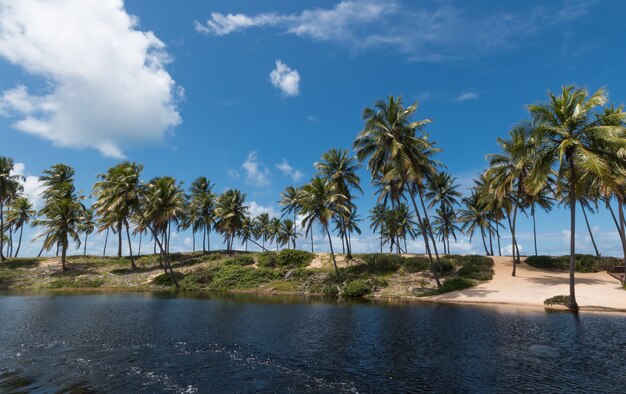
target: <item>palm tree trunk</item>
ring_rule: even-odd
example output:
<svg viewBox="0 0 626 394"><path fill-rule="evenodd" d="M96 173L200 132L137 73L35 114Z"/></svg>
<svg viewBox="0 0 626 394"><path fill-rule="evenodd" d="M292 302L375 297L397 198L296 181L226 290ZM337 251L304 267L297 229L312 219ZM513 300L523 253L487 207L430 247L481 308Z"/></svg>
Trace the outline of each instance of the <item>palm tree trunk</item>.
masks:
<svg viewBox="0 0 626 394"><path fill-rule="evenodd" d="M38 258L41 257L42 254L44 250L46 241L45 239L44 241L40 250L40 251L37 256Z"/></svg>
<svg viewBox="0 0 626 394"><path fill-rule="evenodd" d="M619 199L618 198L619 209L620 231L620 236L624 255L623 260L624 266L625 280L624 280L626 283L626 238L624 230L625 230L625 223L623 205L625 204Z"/></svg>
<svg viewBox="0 0 626 394"><path fill-rule="evenodd" d="M612 218L620 236L620 239L623 233L621 229L620 223L618 223L618 221L612 208L610 204L610 200L607 198L605 201L606 206L610 212ZM618 204L620 203L620 199L618 197Z"/></svg>
<svg viewBox="0 0 626 394"><path fill-rule="evenodd" d="M489 253L486 242L485 232L483 227L480 227L482 240L486 255L489 255Z"/></svg>
<svg viewBox="0 0 626 394"><path fill-rule="evenodd" d="M496 235L498 248L499 256L502 256L501 244L501 240L499 232L499 227L500 225L499 220L495 220L496 224Z"/></svg>
<svg viewBox="0 0 626 394"><path fill-rule="evenodd" d="M535 206L534 202L531 206L531 213L533 224L534 247L535 255L536 257L538 254L537 244L536 227Z"/></svg>
<svg viewBox="0 0 626 394"><path fill-rule="evenodd" d="M441 270L441 266L439 256L435 239L431 228L430 223L428 212L425 205L422 193L421 187L418 187L418 194L424 213L424 218L426 222L424 226L427 230L429 236L432 241L434 251L437 263L438 269Z"/></svg>
<svg viewBox="0 0 626 394"><path fill-rule="evenodd" d="M440 289L441 285L439 278L438 271L441 269L439 265L435 266L429 244L427 231L425 227L415 201L414 194L412 191L409 191L412 203L414 207L418 222L421 229L425 244L425 249L428 255L430 264L431 271L436 281L438 287Z"/></svg>
<svg viewBox="0 0 626 394"><path fill-rule="evenodd" d="M344 236L341 232L340 234L340 236L342 247L342 254L345 254L346 252L345 247L345 243Z"/></svg>
<svg viewBox="0 0 626 394"><path fill-rule="evenodd" d="M383 237L382 230L381 228L380 239L380 252L382 255L383 251Z"/></svg>
<svg viewBox="0 0 626 394"><path fill-rule="evenodd" d="M571 224L570 229L570 283L570 303L569 307L573 309L578 309L578 306L575 295L575 234L576 226L575 228L576 219L575 221L576 209L576 192L575 188L576 184L576 176L573 157L570 153L568 159L570 171L570 188L569 192Z"/></svg>
<svg viewBox="0 0 626 394"><path fill-rule="evenodd" d="M121 258L122 256L122 236L123 224L121 220L118 223L118 258Z"/></svg>
<svg viewBox="0 0 626 394"><path fill-rule="evenodd" d="M203 238L202 245L203 253L207 252L206 251L206 223L203 227Z"/></svg>
<svg viewBox="0 0 626 394"><path fill-rule="evenodd" d="M494 254L493 250L492 233L492 228L491 221L492 220L488 219L488 224L489 226L488 231L489 235L489 239L490 255L493 256Z"/></svg>
<svg viewBox="0 0 626 394"><path fill-rule="evenodd" d="M167 274L167 269L169 269L169 275L171 279L175 285L177 289L179 289L179 285L176 278L168 258L167 259L167 254L165 249L162 244L158 239L158 237L155 231L149 224L148 228L152 234L155 240L159 247L161 253L163 257L163 262L161 262L164 266L165 271Z"/></svg>
<svg viewBox="0 0 626 394"><path fill-rule="evenodd" d="M4 241L4 201L0 199L0 261L4 262L6 259L3 253Z"/></svg>
<svg viewBox="0 0 626 394"><path fill-rule="evenodd" d="M138 256L141 256L142 239L142 237L143 231L140 231L139 234L139 239L138 252Z"/></svg>
<svg viewBox="0 0 626 394"><path fill-rule="evenodd" d="M509 229L511 229L512 235L512 243L511 248L513 263L513 271L512 276L515 276L516 272L516 260L517 262L516 255L516 251L518 251L516 247L516 245L514 241L515 239L513 236L513 227L511 219L511 216L509 212L508 211L506 215L509 226Z"/></svg>
<svg viewBox="0 0 626 394"><path fill-rule="evenodd" d="M312 254L314 252L313 247L314 249L313 238L313 229L311 226L310 230L311 242L311 250Z"/></svg>
<svg viewBox="0 0 626 394"><path fill-rule="evenodd" d="M85 234L85 238L83 248L84 248L83 252L83 256L86 256L86 250L88 237L88 233L86 231Z"/></svg>
<svg viewBox="0 0 626 394"><path fill-rule="evenodd" d="M103 258L106 254L106 250L108 241L109 231L109 227L107 227L106 233L104 246L103 253Z"/></svg>
<svg viewBox="0 0 626 394"><path fill-rule="evenodd" d="M132 251L132 247L129 229L129 225L128 222L125 222L126 231L128 243L130 259L131 261L131 269L136 269L136 266L134 262L134 259Z"/></svg>
<svg viewBox="0 0 626 394"><path fill-rule="evenodd" d="M9 235L8 252L8 256L11 257L12 257L13 253L13 226L11 225L8 230L9 230Z"/></svg>
<svg viewBox="0 0 626 394"><path fill-rule="evenodd" d="M62 248L62 254L61 258L62 266L62 270L65 271L66 269L66 256L67 246L64 244Z"/></svg>
<svg viewBox="0 0 626 394"><path fill-rule="evenodd" d="M325 228L328 236L331 254L332 259L334 268L337 276L339 276L340 275L338 269L336 262L336 261L333 248L331 236L330 232L328 228L328 225L324 225Z"/></svg>
<svg viewBox="0 0 626 394"><path fill-rule="evenodd" d="M296 221L297 217L295 208L293 213L294 217L294 230L293 245L293 249L296 250L297 227L297 223Z"/></svg>
<svg viewBox="0 0 626 394"><path fill-rule="evenodd" d="M206 240L207 238L207 247L209 253L211 251L210 240L210 230L207 224Z"/></svg>
<svg viewBox="0 0 626 394"><path fill-rule="evenodd" d="M584 204L581 204L581 207L584 217L590 238L595 251L596 257L600 257L600 254L598 249L594 238L592 232L588 219Z"/></svg>
<svg viewBox="0 0 626 394"><path fill-rule="evenodd" d="M19 236L17 249L15 254L15 258L19 257L18 256L21 245L23 229L24 226L23 223L21 227L20 225L20 234Z"/></svg>
<svg viewBox="0 0 626 394"><path fill-rule="evenodd" d="M195 232L192 227L192 251L195 252Z"/></svg>

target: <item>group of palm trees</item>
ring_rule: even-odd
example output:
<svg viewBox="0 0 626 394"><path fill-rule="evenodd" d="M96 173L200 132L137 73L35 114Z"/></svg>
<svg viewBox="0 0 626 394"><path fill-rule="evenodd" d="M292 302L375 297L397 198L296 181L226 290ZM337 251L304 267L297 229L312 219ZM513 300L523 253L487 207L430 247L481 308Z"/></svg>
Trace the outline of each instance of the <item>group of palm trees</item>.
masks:
<svg viewBox="0 0 626 394"><path fill-rule="evenodd" d="M354 140L355 157L346 149L330 149L314 166L317 172L311 181L300 187L288 186L281 195L282 218L273 218L266 212L251 219L245 193L232 189L218 195L213 192L213 184L205 177L196 178L187 194L173 177L158 177L144 184L139 177L143 167L135 163L124 162L99 175L93 189L95 203L89 208L84 206L82 193L75 191L72 167L60 164L53 166L40 178L44 186L43 206L37 214L28 200L21 195L20 176L13 174L13 160L0 156L0 257L18 256L24 225L33 220L34 225L44 226L42 251L56 247L63 263L71 240L80 246L82 233L85 245L92 231L106 232L104 254L110 231L118 236L118 256L122 256L123 236L127 237L131 266L135 268L130 231L140 239L137 254L141 254L141 240L144 235L152 236L154 253L162 254L162 267L172 273L167 259L172 231L192 229L194 252L196 233L202 232L202 251L210 250L210 232L215 231L221 235L228 251L233 251L235 239L246 245L251 241L265 251L267 242L295 249L298 236L310 237L313 252L313 228L318 223L328 239L334 269L338 272L332 233L340 239L343 252L352 257L352 234L360 232L355 193L362 193L358 171L365 161L378 201L370 213L371 229L379 236L381 253L387 244L390 252L408 253L407 239L422 239L432 273L438 284L441 273L439 246L444 254L450 254L450 239L463 232L472 238L476 231L480 233L485 254L494 256L494 242L501 256L501 233L506 227L511 232L514 277L520 260L520 249L516 230L520 213L531 215L534 230L536 209L550 210L555 203L568 206L571 216L570 279L570 303L575 308L574 268L576 204L580 203L594 247L599 254L586 214L604 206L610 211L626 254L625 225L623 207L626 196L626 116L621 107L606 106L607 94L601 89L592 94L576 86L567 86L557 95L550 93L548 102L528 106L530 118L512 128L507 139L497 139L502 152L487 156L490 165L475 181L469 195L463 198L454 180L434 157L440 150L424 130L430 119L414 121L417 103L405 107L402 98L390 96L363 111L364 128ZM19 231L17 246L13 251L13 236ZM615 200L618 211L617 218L612 206ZM537 255L536 230L533 247Z"/></svg>

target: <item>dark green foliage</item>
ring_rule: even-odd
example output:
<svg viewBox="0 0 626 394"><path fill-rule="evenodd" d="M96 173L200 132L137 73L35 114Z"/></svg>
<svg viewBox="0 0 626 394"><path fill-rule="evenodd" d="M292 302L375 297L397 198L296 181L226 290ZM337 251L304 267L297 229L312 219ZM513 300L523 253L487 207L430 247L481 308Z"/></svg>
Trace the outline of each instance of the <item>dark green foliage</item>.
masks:
<svg viewBox="0 0 626 394"><path fill-rule="evenodd" d="M204 289L210 284L213 279L215 270L213 269L199 269L189 273L182 278L179 283L181 290L186 291L195 291Z"/></svg>
<svg viewBox="0 0 626 394"><path fill-rule="evenodd" d="M286 249L279 252L276 260L275 264L281 267L304 267L309 265L314 256L313 253L307 252L308 251Z"/></svg>
<svg viewBox="0 0 626 394"><path fill-rule="evenodd" d="M174 284L170 276L170 274L162 273L155 277L152 281L152 283L157 285L164 286L173 286ZM175 277L177 281L180 281L184 276L183 274L178 272L174 272Z"/></svg>
<svg viewBox="0 0 626 394"><path fill-rule="evenodd" d="M232 265L225 265L214 271L212 281L208 284L207 289L216 290L245 289L255 288L262 284L281 278L280 273L271 269L261 268L257 269Z"/></svg>
<svg viewBox="0 0 626 394"><path fill-rule="evenodd" d="M218 253L212 253L202 257L202 260L205 261L214 261L219 260L221 259L221 255Z"/></svg>
<svg viewBox="0 0 626 394"><path fill-rule="evenodd" d="M492 268L493 266L493 260L490 258L482 256L464 256L460 259L462 266L458 269L457 274L461 277L469 279L480 280L492 280L494 272Z"/></svg>
<svg viewBox="0 0 626 394"><path fill-rule="evenodd" d="M258 254L257 255L257 264L259 267L268 268L273 268L277 266L277 253L275 252L265 251L267 252L262 252Z"/></svg>
<svg viewBox="0 0 626 394"><path fill-rule="evenodd" d="M416 256L412 257L405 258L403 266L404 266L405 271L414 273L415 272L419 272L426 271L430 269L430 263L427 257Z"/></svg>
<svg viewBox="0 0 626 394"><path fill-rule="evenodd" d="M598 257L590 255L576 254L575 257L575 271L583 273L596 272L603 271L614 265L620 264L620 260L610 257ZM558 271L569 271L569 256L541 256L529 256L525 262L531 266L542 269Z"/></svg>
<svg viewBox="0 0 626 394"><path fill-rule="evenodd" d="M441 259L440 260L440 265L439 263L440 273L444 275L445 275L450 273L454 271L455 266L452 262L445 258Z"/></svg>
<svg viewBox="0 0 626 394"><path fill-rule="evenodd" d="M104 284L104 280L99 278L62 278L53 280L49 284L49 288L53 289L70 288L94 288L102 286Z"/></svg>
<svg viewBox="0 0 626 394"><path fill-rule="evenodd" d="M237 265L242 266L253 265L255 262L254 258L250 255L237 255L239 256L232 257L225 260L224 259L224 264L227 265Z"/></svg>
<svg viewBox="0 0 626 394"><path fill-rule="evenodd" d="M457 290L465 289L473 286L474 282L470 279L459 277L454 277L452 278L448 278L444 280L441 288L436 292L441 293L445 293Z"/></svg>
<svg viewBox="0 0 626 394"><path fill-rule="evenodd" d="M570 296L568 295L559 295L546 299L544 302L545 305L563 305L568 306L570 303Z"/></svg>
<svg viewBox="0 0 626 394"><path fill-rule="evenodd" d="M398 255L392 254L368 254L356 256L363 260L364 264L359 264L349 268L348 271L352 273L361 273L366 272L374 274L384 274L397 271L404 263L404 258Z"/></svg>
<svg viewBox="0 0 626 394"><path fill-rule="evenodd" d="M9 258L5 263L0 263L0 267L9 269L22 268L33 268L39 265L39 261L44 260L37 258Z"/></svg>
<svg viewBox="0 0 626 394"><path fill-rule="evenodd" d="M342 295L348 297L360 297L364 296L368 294L372 291L370 284L366 281L357 279L352 281L348 282L342 292Z"/></svg>
<svg viewBox="0 0 626 394"><path fill-rule="evenodd" d="M285 272L285 275L289 275L289 279L303 280L308 278L315 274L315 272L311 270L303 268L295 268Z"/></svg>

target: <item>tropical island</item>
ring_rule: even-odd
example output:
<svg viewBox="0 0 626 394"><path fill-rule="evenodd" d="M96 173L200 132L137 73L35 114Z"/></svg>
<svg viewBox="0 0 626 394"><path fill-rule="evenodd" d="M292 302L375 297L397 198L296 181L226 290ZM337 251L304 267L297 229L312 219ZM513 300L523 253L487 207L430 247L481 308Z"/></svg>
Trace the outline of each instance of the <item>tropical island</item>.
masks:
<svg viewBox="0 0 626 394"><path fill-rule="evenodd" d="M626 115L621 106L607 106L608 98L603 88L591 94L575 86L566 86L557 94L549 93L548 102L528 106L529 119L514 127L506 138L497 139L502 151L488 155L489 165L465 197L436 156L441 150L425 130L431 119L416 120L417 103L406 106L401 97L390 96L362 112L364 127L354 140L354 157L347 149L332 149L322 155L313 178L302 187L288 186L279 198L284 217L249 216L245 193L233 188L217 194L207 176L198 177L187 190L172 176L157 177L145 182L141 177L142 165L125 161L99 175L91 194L95 202L87 207L85 194L74 187L74 169L64 164L54 165L39 178L45 187L43 207L36 212L25 196L12 159L0 156L0 289L79 289L203 291L234 291L421 300L435 302L502 303L537 306L561 306L571 310L581 309L575 291L584 286L584 310L626 311L626 295L623 282L626 265L624 202L626 195ZM554 203L569 207L571 224L570 255L565 257L538 256L535 242L535 255L522 257L515 237L520 212L530 212L534 223L536 208L549 209ZM621 258L608 258L597 255L576 255L576 206L581 207L590 237L594 238L585 211L603 205L611 213L625 253ZM356 196L362 190L358 170L364 162L369 171L378 202L368 215L371 229L379 235L379 254L353 254L351 236L361 232ZM485 256L450 255L450 239L461 233L481 238ZM109 233L117 238L117 257L86 256L86 246L93 231L107 233L102 255L106 255ZM38 257L20 257L23 228L30 224L41 228L42 247ZM330 253L297 250L298 237L311 237L317 229L327 236ZM193 233L193 251L170 253L170 239L182 229ZM512 257L502 257L501 233L511 232ZM221 236L227 249L212 252L209 239L212 230ZM425 255L415 255L407 248L407 240L422 239ZM138 250L134 251L130 233L139 238ZM83 254L71 255L74 244L78 250L82 244ZM196 233L201 234L201 249L196 250ZM263 252L247 253L251 243ZM54 252L55 258L41 257L43 251Z"/></svg>

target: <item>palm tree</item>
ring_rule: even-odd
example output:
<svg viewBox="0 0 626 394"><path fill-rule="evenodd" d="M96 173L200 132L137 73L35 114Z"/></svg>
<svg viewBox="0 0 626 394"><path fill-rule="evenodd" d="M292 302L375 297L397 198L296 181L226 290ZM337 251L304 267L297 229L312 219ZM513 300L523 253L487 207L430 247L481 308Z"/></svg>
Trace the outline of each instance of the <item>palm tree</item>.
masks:
<svg viewBox="0 0 626 394"><path fill-rule="evenodd" d="M157 233L163 236L163 243L166 253L170 252L171 229L172 222L176 225L180 224L184 217L187 208L186 205L187 201L182 186L182 182L178 182L172 177L166 176L152 179L146 186L145 197L145 211L143 216L147 222L151 224Z"/></svg>
<svg viewBox="0 0 626 394"><path fill-rule="evenodd" d="M93 207L97 213L105 224L106 228L112 227L115 222L118 236L118 257L122 258L122 231L125 226L131 263L131 270L136 268L133 257L131 240L130 236L129 223L139 205L140 195L140 181L139 177L143 167L135 163L127 162L123 162L109 169L106 173L98 175L99 181L94 184L94 194L97 200Z"/></svg>
<svg viewBox="0 0 626 394"><path fill-rule="evenodd" d="M406 241L407 237L415 238L417 234L415 230L416 226L416 222L412 218L412 213L406 204L401 202L397 206L396 208L387 212L384 224L386 241L390 242L390 251L392 251L395 243L397 253L408 253ZM404 240L404 250L402 247L400 240Z"/></svg>
<svg viewBox="0 0 626 394"><path fill-rule="evenodd" d="M36 213L31 202L26 197L19 197L12 201L12 202L7 213L7 222L11 224L15 231L20 230L18 244L14 257L18 257L21 245L24 225L29 223L31 219L35 218Z"/></svg>
<svg viewBox="0 0 626 394"><path fill-rule="evenodd" d="M0 261L4 262L6 259L3 253L4 243L4 231L5 227L4 218L4 212L6 204L17 195L21 188L19 181L23 179L23 177L19 175L13 174L14 168L14 163L13 159L4 156L0 156Z"/></svg>
<svg viewBox="0 0 626 394"><path fill-rule="evenodd" d="M577 198L576 186L582 173L588 172L605 179L611 172L610 163L619 163L621 159L614 154L626 146L626 140L621 126L596 124L594 117L596 110L607 102L607 95L603 88L590 95L586 90L573 86L562 87L561 95L556 96L549 91L549 102L528 106L536 126L532 136L542 143L536 163L536 176L533 183L536 190L552 172L552 168L556 167L557 181L563 182L569 189L570 227L570 308L578 309L575 294L575 220Z"/></svg>
<svg viewBox="0 0 626 394"><path fill-rule="evenodd" d="M81 216L81 221L78 226L79 232L84 233L85 237L83 244L84 249L83 251L83 255L86 255L88 236L94 231L97 224L95 217L95 211L93 207L91 208L85 208Z"/></svg>
<svg viewBox="0 0 626 394"><path fill-rule="evenodd" d="M253 227L252 221L249 216L245 216L242 222L242 226L240 230L239 231L238 236L242 238L242 246L245 242L245 250L247 253L248 249L248 242L251 237L252 239Z"/></svg>
<svg viewBox="0 0 626 394"><path fill-rule="evenodd" d="M486 254L489 255L489 250L488 250L485 238L485 230L490 227L484 212L484 208L479 195L473 190L471 196L461 199L466 208L460 210L459 216L459 220L463 225L462 229L465 234L469 234L471 240L475 231L480 229L483 244Z"/></svg>
<svg viewBox="0 0 626 394"><path fill-rule="evenodd" d="M462 229L457 224L458 221L456 213L451 207L444 205L443 207L436 210L436 215L434 216L433 227L440 240L443 242L444 248L444 253L450 254L450 239L451 235L455 242L457 241L456 232L462 232Z"/></svg>
<svg viewBox="0 0 626 394"><path fill-rule="evenodd" d="M538 145L536 140L531 137L532 125L526 121L510 130L510 139L506 140L498 138L498 142L502 149L502 154L492 154L487 156L490 160L490 167L486 175L490 180L490 185L495 199L511 196L513 204L513 209L510 228L512 237L513 251L513 265L512 276L516 276L516 266L520 261L519 253L515 257L515 248L517 248L516 231L517 216L518 208L521 208L528 195L536 194L529 191L528 183L536 161Z"/></svg>
<svg viewBox="0 0 626 394"><path fill-rule="evenodd" d="M380 253L382 253L383 243L383 235L385 232L385 222L388 214L388 210L385 204L379 202L370 210L370 214L369 219L371 223L370 227L373 232L379 232L380 242Z"/></svg>
<svg viewBox="0 0 626 394"><path fill-rule="evenodd" d="M407 191L410 197L424 241L427 254L431 263L431 270L439 283L431 251L429 237L432 241L432 245L439 267L439 258L436 243L433 236L422 196L424 189L424 181L435 173L436 164L431 159L432 155L438 151L429 140L427 135L423 131L426 124L431 123L430 119L415 121L410 121L417 108L417 102L405 108L401 96L397 99L390 95L386 101L378 100L373 108L365 108L362 117L365 121L365 128L359 134L354 142L354 146L359 162L368 159L368 168L372 174L373 179L378 179L379 183L388 184L396 183L395 188ZM415 194L419 195L424 211L425 219L423 221L415 200Z"/></svg>
<svg viewBox="0 0 626 394"><path fill-rule="evenodd" d="M265 244L270 236L270 218L268 213L262 213L254 219L254 225L257 230L258 235L262 240L262 249L265 250Z"/></svg>
<svg viewBox="0 0 626 394"><path fill-rule="evenodd" d="M428 208L433 208L439 203L439 208L443 211L447 208L453 208L459 205L458 199L461 198L461 193L456 189L460 186L455 183L456 178L451 177L449 173L441 171L437 173L429 179L425 195L426 199L430 201Z"/></svg>
<svg viewBox="0 0 626 394"><path fill-rule="evenodd" d="M272 218L269 223L268 228L268 238L271 242L275 243L276 249L278 252L278 247L279 245L277 241L278 236L279 236L281 229L281 223L280 219L276 218Z"/></svg>
<svg viewBox="0 0 626 394"><path fill-rule="evenodd" d="M533 194L526 194L523 204L523 209L526 210L530 209L530 214L532 218L533 226L534 251L535 255L538 255L536 225L536 207L542 208L545 212L549 212L552 208L555 200L550 195L552 191L548 184Z"/></svg>
<svg viewBox="0 0 626 394"><path fill-rule="evenodd" d="M218 232L222 234L226 243L229 255L232 255L233 243L235 237L241 229L249 208L244 205L246 195L235 189L230 189L219 196L215 210L216 222L215 226Z"/></svg>
<svg viewBox="0 0 626 394"><path fill-rule="evenodd" d="M300 202L302 195L301 189L293 186L288 186L281 194L281 199L279 203L282 207L281 211L283 217L288 214L293 214L294 231L298 232L297 231L297 215L301 208L301 204ZM293 248L296 249L295 238Z"/></svg>
<svg viewBox="0 0 626 394"><path fill-rule="evenodd" d="M203 252L206 252L208 243L208 251L210 251L210 233L214 223L215 195L212 191L214 186L207 178L202 176L197 178L192 184L190 189L191 193L190 210L191 227L195 246L195 232L202 229L203 233Z"/></svg>
<svg viewBox="0 0 626 394"><path fill-rule="evenodd" d="M337 192L335 188L327 181L319 177L315 177L311 182L303 187L303 191L302 208L304 217L303 222L304 227L311 226L315 222L319 222L324 229L328 237L333 264L336 274L339 275L332 243L331 234L329 228L329 224L333 216L337 213L342 213L347 212L348 208L345 204L346 197Z"/></svg>
<svg viewBox="0 0 626 394"><path fill-rule="evenodd" d="M276 239L280 245L287 245L287 248L290 249L290 243L292 243L295 250L295 240L298 234L296 230L295 222L290 219L286 219L281 222L280 231Z"/></svg>

